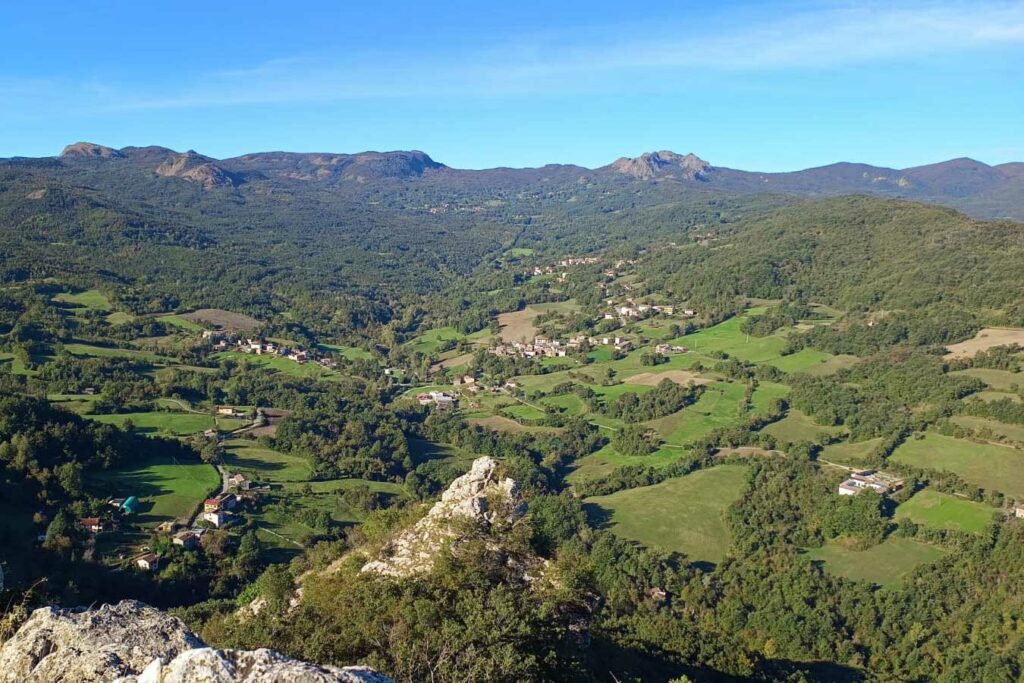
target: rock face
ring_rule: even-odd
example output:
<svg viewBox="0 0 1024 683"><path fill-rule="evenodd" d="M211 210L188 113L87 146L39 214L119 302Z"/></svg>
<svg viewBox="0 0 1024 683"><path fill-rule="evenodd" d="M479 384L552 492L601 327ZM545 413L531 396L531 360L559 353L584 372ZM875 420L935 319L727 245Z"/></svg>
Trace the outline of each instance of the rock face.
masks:
<svg viewBox="0 0 1024 683"><path fill-rule="evenodd" d="M612 163L608 168L621 174L641 179L664 178L671 178L679 180L708 180L712 166L693 154L680 155L670 151L648 152L636 158L623 157Z"/></svg>
<svg viewBox="0 0 1024 683"><path fill-rule="evenodd" d="M124 155L118 150L93 143L85 142L78 142L69 145L64 148L60 155L61 158L74 157L115 158L123 158Z"/></svg>
<svg viewBox="0 0 1024 683"><path fill-rule="evenodd" d="M156 173L161 176L168 177L176 177L201 184L206 189L217 187L234 185L234 177L210 159L191 151L170 157L156 168Z"/></svg>
<svg viewBox="0 0 1024 683"><path fill-rule="evenodd" d="M510 478L501 478L498 473L499 465L493 458L483 457L475 460L469 472L453 481L440 500L430 510L427 515L410 528L402 532L385 546L379 558L364 565L362 571L388 576L407 576L428 571L432 568L435 559L446 543L459 538L458 525L468 523L475 524L480 528L488 528L497 524L511 524L524 515L526 508L516 482Z"/></svg>
<svg viewBox="0 0 1024 683"><path fill-rule="evenodd" d="M90 610L39 609L0 650L0 683L282 683L305 681L320 683L389 683L390 679L364 667L320 667L291 659L270 650L240 651L210 649L178 619L139 602L123 601L115 605L106 605Z"/></svg>

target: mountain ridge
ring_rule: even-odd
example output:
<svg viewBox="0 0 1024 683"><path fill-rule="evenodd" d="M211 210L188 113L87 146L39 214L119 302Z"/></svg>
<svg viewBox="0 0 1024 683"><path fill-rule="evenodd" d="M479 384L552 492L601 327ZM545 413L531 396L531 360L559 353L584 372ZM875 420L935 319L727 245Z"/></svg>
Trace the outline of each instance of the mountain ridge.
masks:
<svg viewBox="0 0 1024 683"><path fill-rule="evenodd" d="M446 165L420 150L367 151L351 153L267 151L219 159L192 151L180 152L161 146L129 146L117 149L90 142L77 142L69 145L56 157L0 159L0 168L27 167L59 175L70 174L76 183L91 187L109 182L117 187L135 183L151 183L155 179L198 186L203 193L279 196L317 193L343 187L347 193L361 194L383 183L425 183L441 202L448 196L464 192L534 192L538 186L570 193L574 187L600 185L614 192L628 191L629 184L659 186L666 195L697 192L735 196L773 194L812 197L867 194L935 203L955 208L976 218L1024 220L1024 162L1011 162L994 166L966 157L900 169L846 161L787 172L760 172L717 166L692 153L680 154L667 150L646 152L634 157L622 157L597 168L555 163L529 168L460 169Z"/></svg>

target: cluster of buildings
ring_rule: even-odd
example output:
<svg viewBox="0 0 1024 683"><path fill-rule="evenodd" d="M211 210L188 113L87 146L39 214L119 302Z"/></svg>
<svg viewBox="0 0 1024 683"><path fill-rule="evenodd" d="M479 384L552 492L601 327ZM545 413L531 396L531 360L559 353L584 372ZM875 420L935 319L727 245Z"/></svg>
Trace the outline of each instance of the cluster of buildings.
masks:
<svg viewBox="0 0 1024 683"><path fill-rule="evenodd" d="M656 353L663 355L668 355L672 353L686 353L690 350L687 347L679 345L674 345L666 343L661 343L655 346Z"/></svg>
<svg viewBox="0 0 1024 683"><path fill-rule="evenodd" d="M903 480L884 473L872 470L858 470L852 472L848 478L838 485L838 494L842 496L856 495L867 490L872 490L880 495L884 495L900 490L903 486Z"/></svg>
<svg viewBox="0 0 1024 683"><path fill-rule="evenodd" d="M660 313L667 315L676 315L676 307L672 305L637 303L630 299L624 303L616 304L614 299L608 299L606 303L612 309L604 314L604 320L611 320L618 319L624 321L632 319L641 319ZM697 313L696 309L685 308L680 311L681 316L689 318L695 317Z"/></svg>
<svg viewBox="0 0 1024 683"><path fill-rule="evenodd" d="M568 276L567 268L583 265L593 265L600 261L599 257L567 257L554 264L546 266L534 266L532 273L535 277L547 274L557 274L556 280L559 284L565 282Z"/></svg>
<svg viewBox="0 0 1024 683"><path fill-rule="evenodd" d="M626 352L633 348L633 342L629 339L618 336L590 337L586 335L578 335L566 341L548 339L544 337L537 337L531 342L513 342L500 344L491 348L489 352L493 355L504 357L521 357L525 358L548 357L554 358L565 357L570 353L582 350L586 347L607 346L613 346L616 350Z"/></svg>
<svg viewBox="0 0 1024 683"><path fill-rule="evenodd" d="M425 405L432 406L439 410L453 410L458 408L458 397L447 392L439 391L431 391L428 393L419 393L416 398L420 405Z"/></svg>
<svg viewBox="0 0 1024 683"><path fill-rule="evenodd" d="M203 338L211 341L216 350L227 350L233 347L237 351L259 355L271 355L285 357L300 364L312 361L317 362L325 367L332 367L336 364L333 359L320 355L311 350L293 348L256 338L241 338L233 340L230 336L214 331L207 330L202 333Z"/></svg>

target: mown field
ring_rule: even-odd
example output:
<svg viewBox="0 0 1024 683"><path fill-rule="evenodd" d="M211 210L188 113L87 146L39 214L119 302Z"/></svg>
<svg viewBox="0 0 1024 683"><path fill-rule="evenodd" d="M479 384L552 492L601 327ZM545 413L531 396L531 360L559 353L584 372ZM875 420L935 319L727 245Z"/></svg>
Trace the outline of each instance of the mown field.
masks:
<svg viewBox="0 0 1024 683"><path fill-rule="evenodd" d="M904 442L890 457L895 462L911 466L953 472L968 482L980 487L1024 499L1024 452L1007 446L979 443L928 432L922 439L912 438Z"/></svg>
<svg viewBox="0 0 1024 683"><path fill-rule="evenodd" d="M723 465L695 472L651 486L625 490L606 496L589 498L585 501L595 519L606 518L614 534L663 551L684 553L691 561L720 562L727 554L731 540L723 512L740 496L746 482L747 467L739 465Z"/></svg>
<svg viewBox="0 0 1024 683"><path fill-rule="evenodd" d="M887 587L896 586L917 567L940 559L947 552L938 547L911 539L889 537L883 542L865 550L855 550L838 541L827 542L823 547L807 550L806 555L811 561L821 563L827 572L852 580L863 581Z"/></svg>
<svg viewBox="0 0 1024 683"><path fill-rule="evenodd" d="M938 529L947 529L977 533L982 531L992 520L998 510L990 506L947 494L927 489L917 493L907 501L899 505L895 514L896 519L909 519L918 524Z"/></svg>

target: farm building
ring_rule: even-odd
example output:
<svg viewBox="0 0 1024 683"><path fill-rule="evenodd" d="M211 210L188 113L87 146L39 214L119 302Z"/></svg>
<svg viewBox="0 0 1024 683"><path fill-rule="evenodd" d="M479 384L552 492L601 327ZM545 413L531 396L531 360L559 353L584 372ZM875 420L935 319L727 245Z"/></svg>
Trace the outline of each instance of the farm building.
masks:
<svg viewBox="0 0 1024 683"><path fill-rule="evenodd" d="M892 477L883 473L870 470L853 471L850 477L841 483L838 488L839 495L856 495L866 490L872 490L881 495L898 490L903 487L903 480Z"/></svg>
<svg viewBox="0 0 1024 683"><path fill-rule="evenodd" d="M210 523L215 527L220 528L226 524L227 524L230 519L230 514L221 510L217 510L213 511L208 511L203 513L203 520Z"/></svg>
<svg viewBox="0 0 1024 683"><path fill-rule="evenodd" d="M98 533L104 530L102 522L99 517L88 517L86 518L82 518L79 523L80 527L93 533Z"/></svg>
<svg viewBox="0 0 1024 683"><path fill-rule="evenodd" d="M187 550L196 548L198 546L199 536L192 531L186 530L175 535L172 540L172 544L180 546Z"/></svg>
<svg viewBox="0 0 1024 683"><path fill-rule="evenodd" d="M158 555L152 553L148 553L136 559L136 565L140 568L147 571L155 571L159 568L160 558Z"/></svg>
<svg viewBox="0 0 1024 683"><path fill-rule="evenodd" d="M228 485L242 491L249 489L251 481L246 476L240 473L236 473L228 477Z"/></svg>

